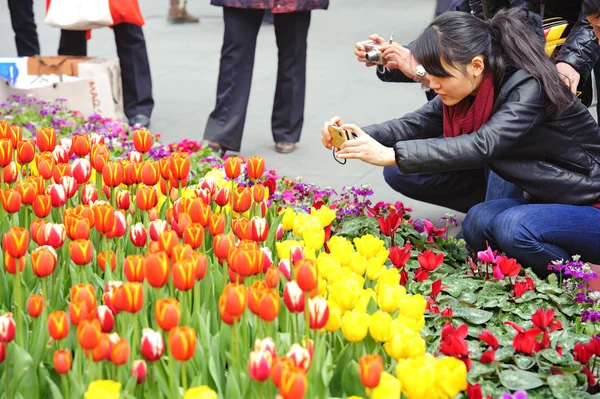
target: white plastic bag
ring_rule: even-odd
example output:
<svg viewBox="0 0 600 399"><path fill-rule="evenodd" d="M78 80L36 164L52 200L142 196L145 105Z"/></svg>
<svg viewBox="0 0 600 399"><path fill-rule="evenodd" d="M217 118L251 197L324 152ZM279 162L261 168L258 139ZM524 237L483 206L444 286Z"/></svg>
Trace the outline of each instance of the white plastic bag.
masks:
<svg viewBox="0 0 600 399"><path fill-rule="evenodd" d="M48 25L68 30L86 30L107 27L114 24L109 3L109 0L52 0L48 9L45 21Z"/></svg>

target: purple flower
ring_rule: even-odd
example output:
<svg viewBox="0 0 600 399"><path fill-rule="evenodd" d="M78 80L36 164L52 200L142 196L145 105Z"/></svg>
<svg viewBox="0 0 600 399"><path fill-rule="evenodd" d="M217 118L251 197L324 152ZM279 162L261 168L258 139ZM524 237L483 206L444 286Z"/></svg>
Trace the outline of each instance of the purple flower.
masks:
<svg viewBox="0 0 600 399"><path fill-rule="evenodd" d="M518 390L520 391L516 391L512 396L510 393L503 393L503 394L500 399L528 399L528 393L522 390Z"/></svg>

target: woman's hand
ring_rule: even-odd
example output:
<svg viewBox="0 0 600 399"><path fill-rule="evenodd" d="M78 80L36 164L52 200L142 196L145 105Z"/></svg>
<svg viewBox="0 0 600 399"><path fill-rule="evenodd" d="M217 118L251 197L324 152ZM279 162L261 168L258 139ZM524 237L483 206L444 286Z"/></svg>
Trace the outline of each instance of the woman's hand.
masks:
<svg viewBox="0 0 600 399"><path fill-rule="evenodd" d="M417 63L410 50L398 43L392 42L394 43L385 43L379 48L385 61L385 66L391 69L399 69L408 77L412 79L416 78L416 67Z"/></svg>
<svg viewBox="0 0 600 399"><path fill-rule="evenodd" d="M575 94L577 93L577 87L581 78L579 73L570 65L564 62L560 62L556 64L557 70L561 78L565 84L569 87L571 91Z"/></svg>
<svg viewBox="0 0 600 399"><path fill-rule="evenodd" d="M370 164L378 166L386 166L395 165L395 153L393 148L385 147L363 131L356 124L344 124L339 127L352 131L357 135L357 139L346 140L339 151L336 154L337 157L343 159L359 159Z"/></svg>
<svg viewBox="0 0 600 399"><path fill-rule="evenodd" d="M325 122L323 127L321 131L322 135L321 140L324 146L329 150L333 149L331 135L329 131L328 126L332 125L338 127L343 125L343 122L339 116L336 116L332 118L331 117L330 121Z"/></svg>
<svg viewBox="0 0 600 399"><path fill-rule="evenodd" d="M354 52L359 62L365 63L366 66L369 67L376 65L375 63L367 62L366 59L366 50L364 46L365 41L361 41L356 43ZM369 35L369 41L379 45L386 43L386 40L382 37L376 34Z"/></svg>

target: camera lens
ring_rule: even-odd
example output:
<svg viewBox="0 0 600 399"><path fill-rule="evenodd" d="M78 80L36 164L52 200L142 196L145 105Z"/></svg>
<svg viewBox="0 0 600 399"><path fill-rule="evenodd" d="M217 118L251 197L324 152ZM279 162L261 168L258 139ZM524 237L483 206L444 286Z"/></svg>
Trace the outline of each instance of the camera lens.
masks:
<svg viewBox="0 0 600 399"><path fill-rule="evenodd" d="M365 58L367 62L377 63L381 62L381 53L378 49L374 49L366 53Z"/></svg>

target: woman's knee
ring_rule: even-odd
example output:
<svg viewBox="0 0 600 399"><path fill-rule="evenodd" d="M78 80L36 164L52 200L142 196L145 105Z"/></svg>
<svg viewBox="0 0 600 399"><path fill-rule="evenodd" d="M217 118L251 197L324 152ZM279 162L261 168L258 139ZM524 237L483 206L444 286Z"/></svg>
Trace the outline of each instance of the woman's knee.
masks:
<svg viewBox="0 0 600 399"><path fill-rule="evenodd" d="M488 244L490 230L489 228L496 214L492 212L492 207L489 203L483 202L472 207L467 213L462 225L462 229L465 240L472 249L477 251L484 250Z"/></svg>

